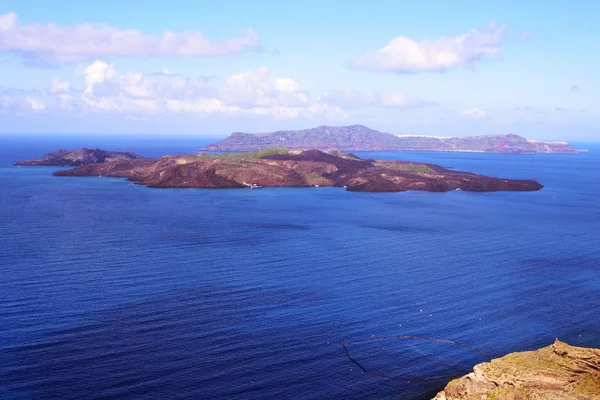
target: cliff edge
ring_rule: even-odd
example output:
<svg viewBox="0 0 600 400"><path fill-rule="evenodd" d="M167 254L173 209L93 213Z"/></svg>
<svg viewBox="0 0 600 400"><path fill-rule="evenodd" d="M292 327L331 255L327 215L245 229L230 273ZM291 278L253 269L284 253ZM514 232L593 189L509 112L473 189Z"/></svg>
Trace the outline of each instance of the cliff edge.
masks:
<svg viewBox="0 0 600 400"><path fill-rule="evenodd" d="M472 373L451 381L442 392L438 393L434 400L535 400L600 400L600 349L583 348L571 346L557 339L553 344L535 351L517 352L475 366Z"/></svg>

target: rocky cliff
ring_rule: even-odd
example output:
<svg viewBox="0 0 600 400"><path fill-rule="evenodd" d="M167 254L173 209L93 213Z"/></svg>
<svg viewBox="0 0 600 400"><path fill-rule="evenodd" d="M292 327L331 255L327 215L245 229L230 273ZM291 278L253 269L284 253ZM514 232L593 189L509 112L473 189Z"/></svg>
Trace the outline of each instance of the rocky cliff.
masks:
<svg viewBox="0 0 600 400"><path fill-rule="evenodd" d="M572 346L557 340L552 345L533 351L512 353L492 361L476 365L472 373L452 381L433 400L590 400L600 400L600 349L591 349Z"/></svg>

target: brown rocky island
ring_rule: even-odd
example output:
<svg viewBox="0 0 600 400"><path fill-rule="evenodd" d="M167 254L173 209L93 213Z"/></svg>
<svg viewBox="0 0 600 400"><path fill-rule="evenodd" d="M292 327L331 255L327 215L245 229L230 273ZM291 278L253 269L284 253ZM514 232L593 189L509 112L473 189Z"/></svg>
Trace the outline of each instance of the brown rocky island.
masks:
<svg viewBox="0 0 600 400"><path fill-rule="evenodd" d="M583 348L572 346L557 340L553 344L535 351L512 353L492 361L476 365L473 372L450 382L443 391L436 396L434 400L479 400L483 399L530 400L600 400L600 349Z"/></svg>
<svg viewBox="0 0 600 400"><path fill-rule="evenodd" d="M434 164L400 161L364 159L337 151L271 149L253 153L197 154L174 156L166 156L156 159L149 159L130 153L107 152L97 149L85 149L69 152L64 150L47 154L40 159L17 162L16 165L65 166L78 165L72 169L53 172L54 176L93 176L122 177L153 188L215 188L300 187L330 186L343 187L350 191L377 192L397 192L411 190L442 192L456 190L479 192L508 191L535 191L544 187L535 180L505 179L452 170ZM101 156L89 156L90 152Z"/></svg>
<svg viewBox="0 0 600 400"><path fill-rule="evenodd" d="M86 164L125 160L131 160L146 159L146 158L130 152L118 152L106 151L99 149L90 149L85 148L77 150L66 150L62 149L55 152L51 152L38 159L30 160L24 160L16 162L15 165L22 166L77 166Z"/></svg>

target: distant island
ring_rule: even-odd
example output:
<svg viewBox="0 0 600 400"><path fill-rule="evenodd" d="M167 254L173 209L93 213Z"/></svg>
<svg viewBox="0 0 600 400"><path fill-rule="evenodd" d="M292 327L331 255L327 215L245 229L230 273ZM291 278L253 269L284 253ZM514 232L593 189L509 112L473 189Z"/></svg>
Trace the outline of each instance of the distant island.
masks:
<svg viewBox="0 0 600 400"><path fill-rule="evenodd" d="M85 149L70 150L61 149L55 152L46 153L42 158L31 160L24 160L13 163L14 165L21 166L76 166L88 164L122 160L141 160L146 158L136 154L128 152L118 152L106 151L99 149Z"/></svg>
<svg viewBox="0 0 600 400"><path fill-rule="evenodd" d="M77 166L72 169L53 172L54 176L79 176L122 177L153 188L249 188L272 187L314 187L329 186L342 187L350 191L367 192L397 192L411 190L439 192L458 190L477 192L508 191L533 191L541 189L542 185L534 180L505 179L451 170L433 164L414 162L366 159L334 150L326 151L311 149L295 150L271 149L258 152L217 154L195 154L176 156L166 156L156 159L150 159L131 153L108 152L98 149L83 149L70 151L63 150L46 154L41 159L18 161L15 165L26 166Z"/></svg>
<svg viewBox="0 0 600 400"><path fill-rule="evenodd" d="M400 136L382 132L361 125L343 126L328 126L324 125L309 129L282 131L258 134L236 132L219 142L202 148L203 151L237 152L246 151L258 151L270 148L300 149L309 148L322 150L333 149L344 151L397 151L401 150L418 151L446 151L512 154L534 154L541 153L564 154L574 153L578 151L565 142L546 142L524 138L515 134L459 137L417 136Z"/></svg>
<svg viewBox="0 0 600 400"><path fill-rule="evenodd" d="M433 400L521 399L526 400L587 400L600 399L600 349L583 348L572 346L557 340L552 345L533 351L512 353L492 361L476 365L473 372L450 382Z"/></svg>

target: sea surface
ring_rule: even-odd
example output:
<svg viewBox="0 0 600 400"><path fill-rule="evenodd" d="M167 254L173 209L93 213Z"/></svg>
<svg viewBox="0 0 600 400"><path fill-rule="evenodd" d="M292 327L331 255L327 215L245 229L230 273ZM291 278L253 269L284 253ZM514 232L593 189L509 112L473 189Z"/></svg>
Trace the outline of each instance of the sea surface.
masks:
<svg viewBox="0 0 600 400"><path fill-rule="evenodd" d="M600 144L576 144L591 151L574 155L499 155L417 152L359 153L363 156L426 161L461 170L510 178L535 178L545 186L540 192L467 193L461 192L350 193L338 188L196 189L151 189L116 178L51 177L54 167L11 167L15 160L36 157L59 148L97 147L133 151L149 156L188 153L212 140L191 138L0 136L0 399L428 399L450 380L421 381L417 379L467 372L485 358L475 350L447 343L394 339L350 344L350 355L370 371L414 379L400 381L368 375L348 359L340 343L387 336L412 335L450 340L472 345L494 357L548 345L558 338L574 345L600 347Z"/></svg>

